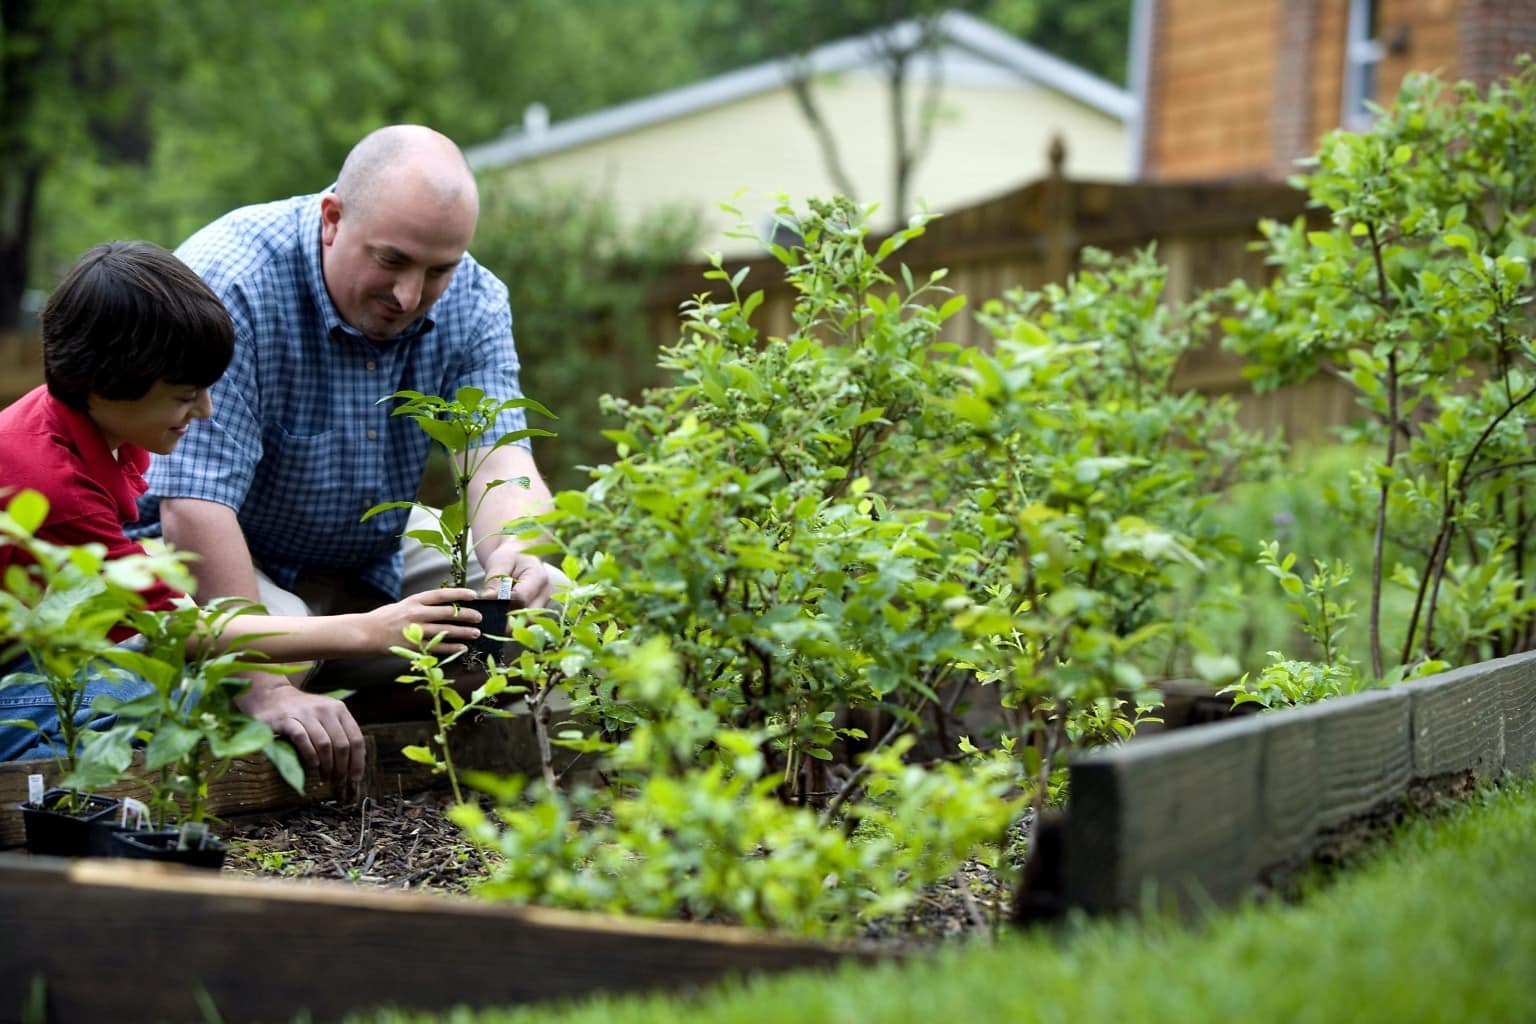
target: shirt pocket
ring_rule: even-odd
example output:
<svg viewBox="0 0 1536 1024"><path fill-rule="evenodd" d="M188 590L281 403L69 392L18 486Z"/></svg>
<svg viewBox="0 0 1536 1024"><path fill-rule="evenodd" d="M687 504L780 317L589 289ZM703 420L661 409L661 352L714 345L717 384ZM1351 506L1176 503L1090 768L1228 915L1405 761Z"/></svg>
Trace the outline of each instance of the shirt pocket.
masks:
<svg viewBox="0 0 1536 1024"><path fill-rule="evenodd" d="M279 427L275 429L267 444L258 476L260 486L272 500L295 506L309 505L316 511L331 512L353 484L345 432L337 429L311 434L291 434Z"/></svg>

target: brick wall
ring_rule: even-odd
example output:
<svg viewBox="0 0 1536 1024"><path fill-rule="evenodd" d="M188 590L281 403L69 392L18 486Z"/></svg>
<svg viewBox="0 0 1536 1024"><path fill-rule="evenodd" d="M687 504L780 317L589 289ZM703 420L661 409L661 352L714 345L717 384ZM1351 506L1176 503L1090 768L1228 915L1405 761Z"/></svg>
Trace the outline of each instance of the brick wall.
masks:
<svg viewBox="0 0 1536 1024"><path fill-rule="evenodd" d="M1461 6L1456 57L1459 69L1458 77L1467 78L1483 87L1512 68L1516 56L1522 53L1536 53L1536 3L1531 0L1464 0Z"/></svg>
<svg viewBox="0 0 1536 1024"><path fill-rule="evenodd" d="M1264 174L1271 160L1270 100L1277 60L1276 31L1283 0L1156 0L1151 76L1155 99L1148 112L1145 167L1150 178L1168 180Z"/></svg>

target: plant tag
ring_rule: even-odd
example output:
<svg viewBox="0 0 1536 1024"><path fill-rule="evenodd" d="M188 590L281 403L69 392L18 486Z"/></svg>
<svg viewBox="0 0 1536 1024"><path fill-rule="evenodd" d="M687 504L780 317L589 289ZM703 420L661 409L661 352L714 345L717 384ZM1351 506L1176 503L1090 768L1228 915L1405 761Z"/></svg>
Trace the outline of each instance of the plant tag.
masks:
<svg viewBox="0 0 1536 1024"><path fill-rule="evenodd" d="M184 822L180 828L177 847L178 850L199 850L203 848L208 835L208 825L204 822Z"/></svg>
<svg viewBox="0 0 1536 1024"><path fill-rule="evenodd" d="M511 578L503 578L498 582L497 599L503 601L510 601L512 594L513 582Z"/></svg>
<svg viewBox="0 0 1536 1024"><path fill-rule="evenodd" d="M124 797L122 801L120 820L119 824L126 828L144 829L148 826L149 816L149 810L146 804L136 798ZM134 819L130 826L130 814Z"/></svg>
<svg viewBox="0 0 1536 1024"><path fill-rule="evenodd" d="M28 802L35 807L42 807L45 791L43 774L33 773L28 775Z"/></svg>

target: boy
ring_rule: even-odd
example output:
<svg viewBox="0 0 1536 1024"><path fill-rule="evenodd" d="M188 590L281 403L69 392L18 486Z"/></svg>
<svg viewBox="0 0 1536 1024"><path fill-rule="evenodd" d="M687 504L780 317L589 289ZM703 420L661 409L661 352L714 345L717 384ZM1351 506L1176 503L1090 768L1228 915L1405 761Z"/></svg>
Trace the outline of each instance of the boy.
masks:
<svg viewBox="0 0 1536 1024"><path fill-rule="evenodd" d="M123 525L135 520L150 453L170 454L195 420L210 416L209 388L224 372L233 356L234 332L225 306L187 266L161 247L142 242L113 242L97 246L81 257L50 297L41 315L45 383L0 412L0 502L23 487L38 491L49 501L49 513L37 536L56 545L102 544L112 558L143 551L124 534ZM246 615L233 620L224 637L275 632L252 645L276 662L387 653L413 621L456 640L473 638L478 614L452 604L478 596L468 589L440 589L356 615L292 618ZM329 738L292 727L294 705L317 706L338 748L363 750L360 731L342 702L269 679L265 688L248 691L237 703L293 743L303 759L339 784L362 778L361 760L332 758ZM30 719L48 735L17 727L0 727L0 761L50 755L57 715L41 685L0 685L0 718ZM90 681L81 720L91 722L90 702L103 693L125 698L138 695L146 683L119 678ZM165 609L178 594L162 584L143 593L148 609ZM31 668L24 656L0 668L0 677ZM0 572L18 556L15 549L0 545Z"/></svg>

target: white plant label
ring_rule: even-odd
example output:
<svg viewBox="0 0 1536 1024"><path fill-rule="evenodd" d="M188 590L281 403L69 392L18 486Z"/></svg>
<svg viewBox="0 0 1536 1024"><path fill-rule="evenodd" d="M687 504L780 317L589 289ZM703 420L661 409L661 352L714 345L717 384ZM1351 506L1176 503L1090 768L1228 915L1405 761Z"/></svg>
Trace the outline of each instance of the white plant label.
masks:
<svg viewBox="0 0 1536 1024"><path fill-rule="evenodd" d="M146 804L136 798L126 797L122 800L120 823L125 828L130 827L140 829L146 828L149 820L149 810ZM130 825L130 815L133 820Z"/></svg>
<svg viewBox="0 0 1536 1024"><path fill-rule="evenodd" d="M28 802L35 807L41 807L43 802L45 790L43 774L33 773L28 775Z"/></svg>

